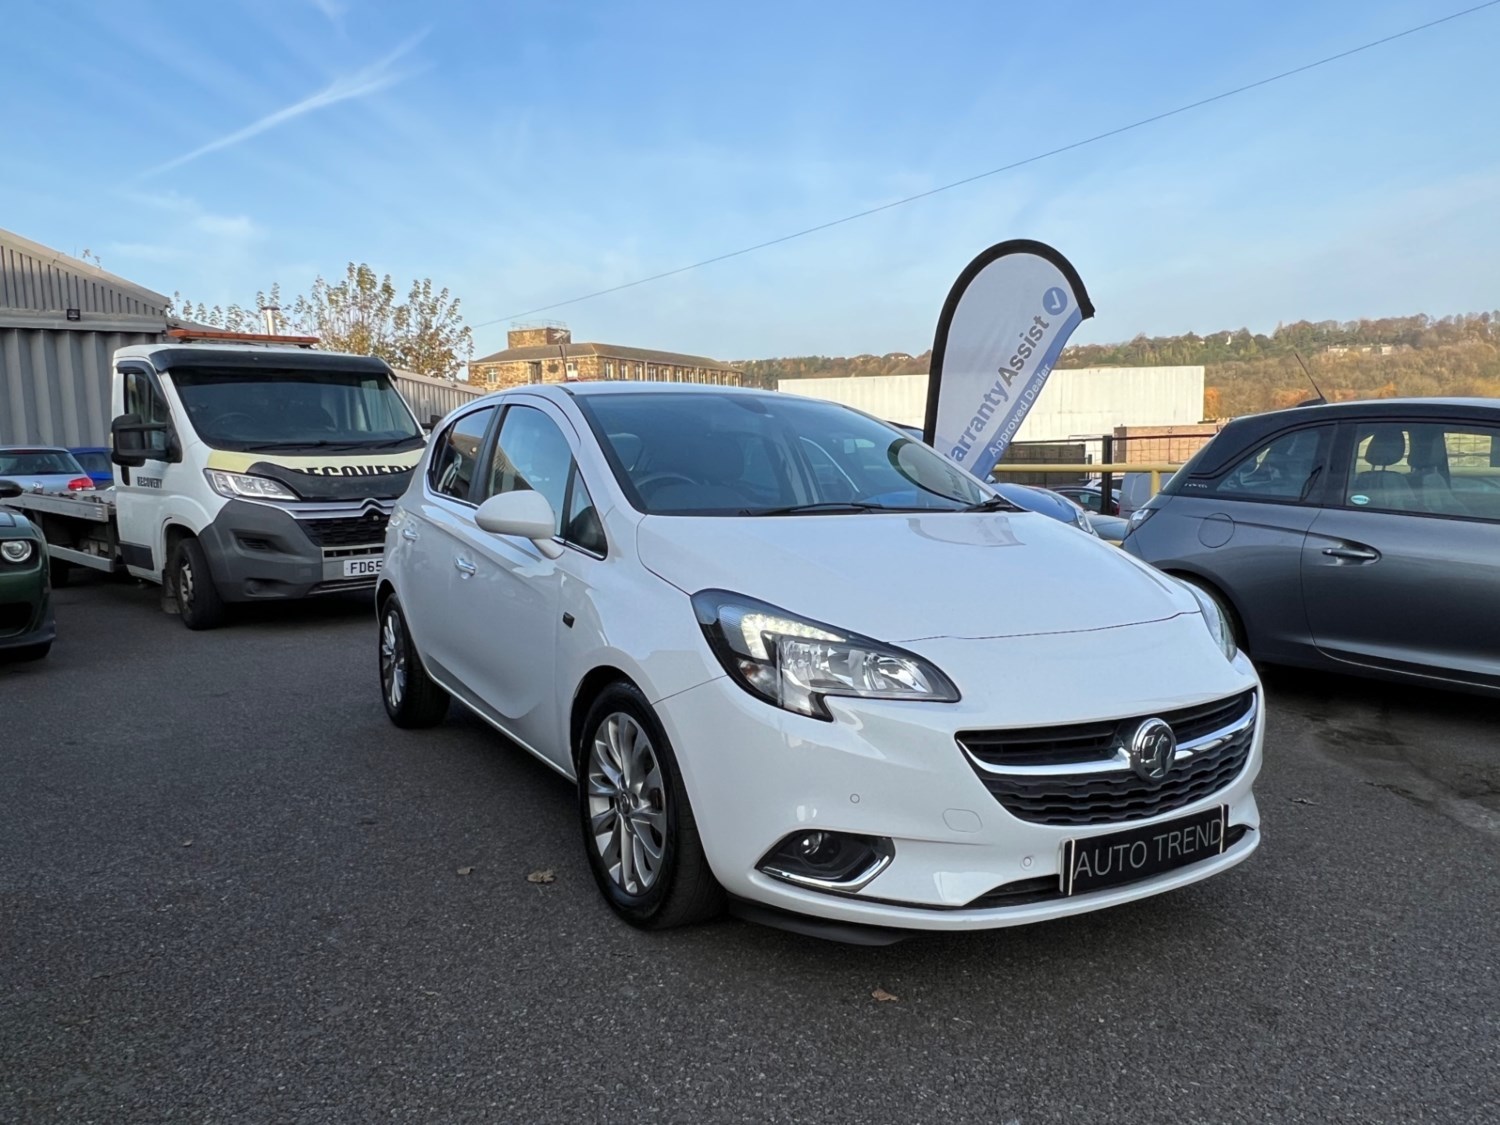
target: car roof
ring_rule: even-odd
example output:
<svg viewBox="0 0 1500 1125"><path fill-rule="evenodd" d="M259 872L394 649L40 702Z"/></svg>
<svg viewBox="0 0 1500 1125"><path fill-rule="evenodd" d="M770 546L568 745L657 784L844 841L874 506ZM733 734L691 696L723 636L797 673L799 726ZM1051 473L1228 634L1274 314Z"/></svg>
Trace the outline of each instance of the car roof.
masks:
<svg viewBox="0 0 1500 1125"><path fill-rule="evenodd" d="M1500 424L1500 399L1472 397L1429 397L1425 398L1394 398L1311 404L1236 418L1230 421L1205 449L1193 466L1193 476L1212 476L1250 447L1275 434L1304 425L1354 420L1407 419L1411 420L1464 418L1490 424Z"/></svg>
<svg viewBox="0 0 1500 1125"><path fill-rule="evenodd" d="M64 453L71 451L64 447L33 445L9 445L0 447L0 453L19 454Z"/></svg>

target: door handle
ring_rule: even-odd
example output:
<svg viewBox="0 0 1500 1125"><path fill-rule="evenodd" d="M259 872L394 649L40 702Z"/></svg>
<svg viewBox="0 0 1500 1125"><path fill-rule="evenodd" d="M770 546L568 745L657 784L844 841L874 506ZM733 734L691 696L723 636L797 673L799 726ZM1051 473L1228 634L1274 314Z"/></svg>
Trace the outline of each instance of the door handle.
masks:
<svg viewBox="0 0 1500 1125"><path fill-rule="evenodd" d="M410 542L415 542L418 538L417 531L408 526L401 529L401 534L402 538Z"/></svg>
<svg viewBox="0 0 1500 1125"><path fill-rule="evenodd" d="M1346 561L1357 562L1372 562L1377 560L1381 557L1378 551L1367 548L1345 547L1330 547L1323 549L1322 553L1326 556Z"/></svg>
<svg viewBox="0 0 1500 1125"><path fill-rule="evenodd" d="M477 573L477 565L461 556L454 556L454 562L455 568L466 578L472 576Z"/></svg>

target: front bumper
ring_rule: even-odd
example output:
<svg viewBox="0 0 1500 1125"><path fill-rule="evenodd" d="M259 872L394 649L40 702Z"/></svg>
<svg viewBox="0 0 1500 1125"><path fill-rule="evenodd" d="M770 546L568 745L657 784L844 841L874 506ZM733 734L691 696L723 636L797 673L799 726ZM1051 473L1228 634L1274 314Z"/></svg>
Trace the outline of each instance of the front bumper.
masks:
<svg viewBox="0 0 1500 1125"><path fill-rule="evenodd" d="M199 537L221 596L227 602L297 599L320 594L372 589L379 578L390 500L353 507L346 505L302 505L295 516L291 509L269 504L236 500L228 502Z"/></svg>
<svg viewBox="0 0 1500 1125"><path fill-rule="evenodd" d="M19 566L0 561L0 651L29 647L52 642L56 634L45 550L38 549L31 560Z"/></svg>
<svg viewBox="0 0 1500 1125"><path fill-rule="evenodd" d="M724 677L659 702L656 708L679 759L711 867L731 896L832 921L905 929L964 930L1024 924L1108 907L1181 887L1221 872L1247 858L1259 844L1259 815L1251 789L1263 755L1264 713L1257 706L1244 762L1229 782L1157 816L1069 826L1033 822L1012 814L986 786L956 741L956 731L1040 726L1149 716L1260 689L1253 670L1243 655L1232 665L1204 647L1176 621L1089 634L911 645L955 678L966 698L952 705L828 699L835 720L826 723L773 708ZM1115 887L1064 897L1060 879L1066 842L1169 822L1224 805L1230 842L1212 857ZM891 840L894 855L879 873L852 893L808 889L759 870L769 850L792 832L850 833ZM963 667L972 657L991 662L1003 653L1005 668ZM1006 901L991 894L1011 884L1020 893ZM1099 683L1099 691L1078 692L1079 684ZM1204 632L1195 617L1188 628Z"/></svg>

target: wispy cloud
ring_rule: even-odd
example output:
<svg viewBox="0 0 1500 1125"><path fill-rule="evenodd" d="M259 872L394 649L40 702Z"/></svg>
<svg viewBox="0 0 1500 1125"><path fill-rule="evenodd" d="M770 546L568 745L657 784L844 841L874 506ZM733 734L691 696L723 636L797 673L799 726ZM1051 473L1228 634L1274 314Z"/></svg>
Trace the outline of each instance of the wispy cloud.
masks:
<svg viewBox="0 0 1500 1125"><path fill-rule="evenodd" d="M339 103L366 97L385 89L408 76L394 68L395 64L414 49L428 33L424 31L405 41L389 54L352 74L336 79L322 90L261 118L251 124L227 134L145 171L137 178L145 179L182 166L211 153L229 148L306 115Z"/></svg>
<svg viewBox="0 0 1500 1125"><path fill-rule="evenodd" d="M308 0L316 8L330 21L337 25L341 24L341 17L348 12L348 5L340 0Z"/></svg>

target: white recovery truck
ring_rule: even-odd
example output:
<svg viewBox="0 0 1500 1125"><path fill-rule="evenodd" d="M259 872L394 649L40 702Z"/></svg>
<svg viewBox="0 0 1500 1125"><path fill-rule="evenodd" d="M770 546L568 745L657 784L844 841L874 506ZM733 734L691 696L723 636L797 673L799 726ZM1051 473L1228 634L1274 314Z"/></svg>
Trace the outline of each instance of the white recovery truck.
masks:
<svg viewBox="0 0 1500 1125"><path fill-rule="evenodd" d="M69 565L129 574L161 585L189 629L206 629L222 623L226 604L279 600L374 587L382 564L386 525L395 500L404 492L425 444L424 432L395 386L392 370L378 358L317 351L313 339L174 330L168 343L124 347L113 355L111 453L115 468L114 486L91 495L61 496L30 493L4 502L25 512L43 531L53 563L54 583L66 579Z"/></svg>

